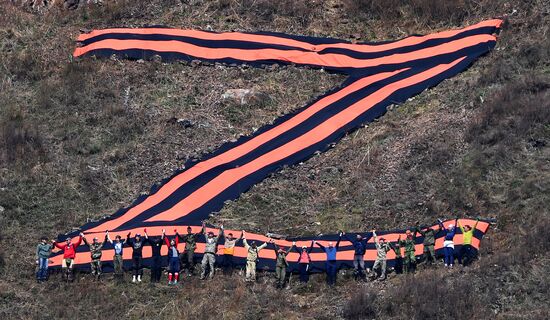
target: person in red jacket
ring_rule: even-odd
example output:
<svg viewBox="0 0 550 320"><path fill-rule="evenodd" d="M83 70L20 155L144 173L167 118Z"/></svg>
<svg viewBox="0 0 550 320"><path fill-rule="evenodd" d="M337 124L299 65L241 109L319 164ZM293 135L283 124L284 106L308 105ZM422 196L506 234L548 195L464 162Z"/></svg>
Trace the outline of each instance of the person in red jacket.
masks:
<svg viewBox="0 0 550 320"><path fill-rule="evenodd" d="M79 236L77 241L73 243L70 237L66 239L65 243L59 243L55 241L52 241L54 246L58 248L63 251L62 270L63 270L62 275L68 281L73 281L73 270L74 260L76 256L76 251L77 247L81 244L82 240L82 236Z"/></svg>

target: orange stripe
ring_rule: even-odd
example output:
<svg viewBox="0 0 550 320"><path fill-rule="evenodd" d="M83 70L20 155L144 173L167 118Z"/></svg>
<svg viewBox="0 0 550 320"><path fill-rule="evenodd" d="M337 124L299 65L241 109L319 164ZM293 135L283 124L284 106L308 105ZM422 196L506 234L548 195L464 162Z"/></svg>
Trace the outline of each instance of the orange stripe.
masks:
<svg viewBox="0 0 550 320"><path fill-rule="evenodd" d="M328 67L345 68L360 68L371 67L386 64L396 64L454 52L466 47L485 42L496 41L495 36L483 34L452 41L440 45L411 52L370 59L358 59L340 54L320 54L313 52L305 52L293 50L261 49L253 50L218 48L207 48L187 43L176 41L117 40L110 39L100 41L75 49L74 57L78 57L92 50L109 49L121 51L131 49L150 50L160 52L176 52L201 58L215 60L227 58L234 58L242 61L275 60L299 64L310 64Z"/></svg>
<svg viewBox="0 0 550 320"><path fill-rule="evenodd" d="M95 30L87 34L80 34L77 41L84 41L96 36L110 33L139 34L144 35L157 34L175 36L183 36L206 40L216 40L221 41L225 40L244 41L269 44L291 46L313 51L320 51L329 48L340 48L353 50L359 52L379 52L405 46L410 46L415 45L427 40L451 37L465 31L483 27L493 26L498 28L502 24L502 20L494 19L496 20L488 20L462 29L450 30L423 36L413 36L391 43L374 45L370 44L362 44L340 43L332 44L314 45L307 42L275 36L265 35L257 35L238 32L213 33L197 30L189 30L158 28L142 28L138 29L118 28L99 30Z"/></svg>
<svg viewBox="0 0 550 320"><path fill-rule="evenodd" d="M337 130L365 112L377 103L386 98L394 92L399 89L410 86L423 81L449 69L465 58L461 58L449 64L443 64L418 74L391 84L386 86L357 102L303 135L284 145L267 153L240 167L225 171L215 178L168 210L153 217L147 220L149 222L160 221L172 221L187 214L200 207L227 188L248 175L259 170L264 167L283 159L299 151L324 139Z"/></svg>
<svg viewBox="0 0 550 320"><path fill-rule="evenodd" d="M104 223L89 230L93 232L97 231L112 230L118 227L124 223L134 218L144 211L159 203L174 192L182 185L211 169L215 167L232 161L246 154L291 129L299 125L326 107L348 95L378 81L385 79L405 70L401 69L393 72L382 73L360 79L337 92L319 100L303 111L279 125L257 136L252 139L217 156L199 163L171 179L156 192L148 197L142 202L129 210L122 216Z"/></svg>

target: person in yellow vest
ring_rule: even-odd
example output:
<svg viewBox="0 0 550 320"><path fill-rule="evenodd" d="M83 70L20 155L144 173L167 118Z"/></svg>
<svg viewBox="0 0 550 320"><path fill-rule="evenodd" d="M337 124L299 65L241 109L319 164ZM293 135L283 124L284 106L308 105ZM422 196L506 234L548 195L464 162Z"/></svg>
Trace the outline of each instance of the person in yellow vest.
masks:
<svg viewBox="0 0 550 320"><path fill-rule="evenodd" d="M459 220L457 223L458 227L459 227L463 235L463 243L459 252L458 258L460 263L464 266L469 265L477 256L477 249L472 246L472 239L478 223L480 219L476 219L476 221L473 228L469 225L462 226Z"/></svg>
<svg viewBox="0 0 550 320"><path fill-rule="evenodd" d="M223 270L225 275L231 275L233 271L234 265L233 257L234 257L235 246L237 242L242 239L243 235L242 232L239 238L234 238L232 233L228 233L226 237L224 233L221 235L224 239L224 245L222 263Z"/></svg>
<svg viewBox="0 0 550 320"><path fill-rule="evenodd" d="M256 267L260 250L261 250L267 246L268 242L264 243L258 247L255 241L253 241L249 244L247 241L245 232L243 229L242 235L244 246L247 251L247 257L245 281L250 282L254 282L256 279ZM273 239L268 239L270 243Z"/></svg>

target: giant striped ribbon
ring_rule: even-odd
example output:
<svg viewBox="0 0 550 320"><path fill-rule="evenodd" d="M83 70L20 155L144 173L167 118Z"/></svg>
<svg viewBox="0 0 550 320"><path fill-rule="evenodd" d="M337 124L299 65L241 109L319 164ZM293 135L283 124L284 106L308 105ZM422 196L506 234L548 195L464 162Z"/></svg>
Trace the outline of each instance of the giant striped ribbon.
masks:
<svg viewBox="0 0 550 320"><path fill-rule="evenodd" d="M128 59L148 59L158 55L165 61L181 60L190 61L195 60L231 64L247 64L258 68L273 64L289 64L319 68L349 76L341 86L325 94L309 104L234 142L226 143L201 159L188 161L183 169L153 188L149 195L140 197L131 205L102 220L88 223L81 228L85 234L102 238L105 230L124 235L129 232L136 233L146 227L150 236L159 236L162 229L172 230L179 227L190 225L196 230L211 213L219 211L227 200L235 199L264 178L283 167L304 161L317 152L326 150L350 131L383 115L389 105L403 102L424 90L464 70L480 56L489 52L495 45L502 20L489 20L458 30L452 30L421 36L411 36L400 40L380 43L351 43L343 40L272 33L213 32L153 27L134 29L120 28L97 30L79 36L78 40L81 44L74 52L74 58L89 56L108 57L113 55ZM338 254L339 263L345 263L353 258L352 244L344 240ZM262 266L273 267L274 252L265 249L260 255ZM479 241L488 228L488 222L480 222L475 233L474 246L479 247ZM78 249L76 264L84 264L90 261L88 250L83 246ZM368 262L375 259L375 249L371 242L365 257ZM313 261L322 261L325 255L317 247L312 255ZM395 240L404 230L382 233L389 240ZM335 235L313 237L322 242L336 239ZM237 247L236 257L245 257L244 247ZM53 266L60 265L61 257L58 253L53 258ZM312 237L295 238L299 243L311 241ZM107 249L102 259L109 262L112 258ZM265 237L255 234L248 238L266 241ZM277 240L279 246L289 246L289 241ZM145 259L151 255L148 247L144 252ZM58 237L76 236L76 231ZM440 234L435 248L441 248ZM291 262L297 259L297 255L288 257ZM199 245L196 253L200 253L204 245Z"/></svg>

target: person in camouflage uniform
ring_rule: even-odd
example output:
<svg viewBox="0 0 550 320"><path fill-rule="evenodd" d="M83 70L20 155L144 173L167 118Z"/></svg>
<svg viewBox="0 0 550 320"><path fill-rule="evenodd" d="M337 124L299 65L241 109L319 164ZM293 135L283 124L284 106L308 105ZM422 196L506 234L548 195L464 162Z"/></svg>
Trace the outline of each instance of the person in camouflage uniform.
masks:
<svg viewBox="0 0 550 320"><path fill-rule="evenodd" d="M184 250L180 255L180 261L182 265L187 267L188 273L188 277L192 276L194 269L194 253L196 249L197 238L204 232L204 226L200 233L192 233L192 229L189 225L187 228L187 234L183 235L177 234L179 240L186 244Z"/></svg>
<svg viewBox="0 0 550 320"><path fill-rule="evenodd" d="M281 248L272 240L271 243L273 244L276 257L276 269L275 267L276 275L276 287L279 289L283 288L285 283L286 277L286 270L289 265L286 258L287 256L295 245L295 243L285 251L285 250Z"/></svg>
<svg viewBox="0 0 550 320"><path fill-rule="evenodd" d="M404 272L407 273L414 272L416 266L415 245L415 240L416 232L413 234L410 230L406 230L406 240L399 240L399 245L404 248L405 251L403 264L404 268Z"/></svg>
<svg viewBox="0 0 550 320"><path fill-rule="evenodd" d="M205 227L205 224L203 223L202 233L206 235L205 236L205 250L201 264L202 270L200 279L203 280L206 278L206 271L208 266L210 270L209 274L209 278L212 279L214 275L217 249L219 239L221 234L223 234L223 225L221 226L217 236L214 235L214 232L210 231L205 234Z"/></svg>
<svg viewBox="0 0 550 320"><path fill-rule="evenodd" d="M376 276L377 271L380 267L381 271L379 278L381 280L385 280L386 278L387 254L391 249L388 243L387 244L384 238L377 239L376 230L372 230L373 235L375 244L377 251L377 258L375 261L372 271L373 275Z"/></svg>
<svg viewBox="0 0 550 320"><path fill-rule="evenodd" d="M401 247L399 243L401 241L401 237L400 235L396 243L390 243L390 248L394 251L395 255L394 266L393 268L396 274L401 274L403 271L403 256L401 252Z"/></svg>
<svg viewBox="0 0 550 320"><path fill-rule="evenodd" d="M108 241L107 234L106 234L103 242L99 242L97 237L94 237L92 243L88 242L83 233L80 233L81 238L82 237L84 244L88 246L90 251L91 259L92 260L90 264L91 268L91 272L96 278L98 281L102 272L102 265L101 261L102 253L102 249L105 243Z"/></svg>
<svg viewBox="0 0 550 320"><path fill-rule="evenodd" d="M256 266L260 250L261 250L267 246L268 242L266 242L259 246L257 246L255 241L253 241L249 244L246 239L246 235L243 229L242 236L243 234L243 242L244 246L247 251L247 259L246 268L245 281L250 282L254 282L256 279ZM271 238L269 241L272 242Z"/></svg>
<svg viewBox="0 0 550 320"><path fill-rule="evenodd" d="M435 237L437 233L441 230L441 227L434 229L430 227L423 231L418 225L420 224L417 221L415 231L420 234L423 238L423 254L425 262L430 265L436 261L435 252L434 245L435 247Z"/></svg>

